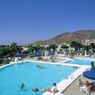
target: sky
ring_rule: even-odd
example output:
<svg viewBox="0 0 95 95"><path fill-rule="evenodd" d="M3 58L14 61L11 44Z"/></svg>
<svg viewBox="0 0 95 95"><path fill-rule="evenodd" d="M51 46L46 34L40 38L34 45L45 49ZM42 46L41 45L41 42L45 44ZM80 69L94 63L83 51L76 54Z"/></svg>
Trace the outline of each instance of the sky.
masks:
<svg viewBox="0 0 95 95"><path fill-rule="evenodd" d="M79 30L87 30L85 29L95 30L95 0L0 0L0 44L8 44L14 42L21 44L29 43L40 40L44 40L52 38L56 36L61 33L68 32L73 32Z"/></svg>

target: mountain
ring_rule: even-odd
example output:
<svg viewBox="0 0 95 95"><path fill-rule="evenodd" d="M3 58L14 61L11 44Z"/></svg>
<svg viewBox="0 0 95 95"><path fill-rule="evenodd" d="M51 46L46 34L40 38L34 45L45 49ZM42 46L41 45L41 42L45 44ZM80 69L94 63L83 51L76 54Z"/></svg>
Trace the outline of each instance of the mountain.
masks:
<svg viewBox="0 0 95 95"><path fill-rule="evenodd" d="M71 32L65 32L51 39L47 40L34 42L36 44L58 44L63 42L68 43L70 43L72 41L80 41L88 39L88 40L95 39L95 30L79 30L81 31Z"/></svg>

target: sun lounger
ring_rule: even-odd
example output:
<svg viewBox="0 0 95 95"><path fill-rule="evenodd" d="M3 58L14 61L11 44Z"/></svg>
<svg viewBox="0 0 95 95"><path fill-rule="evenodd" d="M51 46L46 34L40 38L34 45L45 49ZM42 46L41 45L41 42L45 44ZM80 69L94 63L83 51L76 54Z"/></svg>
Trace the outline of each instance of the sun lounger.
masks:
<svg viewBox="0 0 95 95"><path fill-rule="evenodd" d="M85 85L81 87L80 88L80 92L86 93L88 95L89 93L88 89L86 85Z"/></svg>

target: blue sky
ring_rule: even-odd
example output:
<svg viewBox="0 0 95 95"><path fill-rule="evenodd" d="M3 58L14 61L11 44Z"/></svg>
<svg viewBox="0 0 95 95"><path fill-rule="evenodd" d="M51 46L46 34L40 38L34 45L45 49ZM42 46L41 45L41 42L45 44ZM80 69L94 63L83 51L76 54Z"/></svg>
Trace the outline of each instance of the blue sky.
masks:
<svg viewBox="0 0 95 95"><path fill-rule="evenodd" d="M48 39L53 37L61 33L66 32L70 32L78 30L89 29L94 29L95 31L95 0L0 0L0 44L5 43L3 44L15 42L20 43L29 43L34 41Z"/></svg>

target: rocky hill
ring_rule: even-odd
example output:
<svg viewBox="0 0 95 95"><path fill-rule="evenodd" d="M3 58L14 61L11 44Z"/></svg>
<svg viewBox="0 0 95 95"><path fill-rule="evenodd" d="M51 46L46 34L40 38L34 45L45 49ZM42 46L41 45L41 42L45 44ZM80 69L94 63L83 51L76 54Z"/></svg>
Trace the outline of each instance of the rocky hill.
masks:
<svg viewBox="0 0 95 95"><path fill-rule="evenodd" d="M89 39L89 40L94 39L95 39L95 30L79 30L81 31L71 32L65 32L51 39L43 41L38 41L34 43L39 44L58 44L63 42L68 43L72 41L79 41Z"/></svg>

